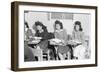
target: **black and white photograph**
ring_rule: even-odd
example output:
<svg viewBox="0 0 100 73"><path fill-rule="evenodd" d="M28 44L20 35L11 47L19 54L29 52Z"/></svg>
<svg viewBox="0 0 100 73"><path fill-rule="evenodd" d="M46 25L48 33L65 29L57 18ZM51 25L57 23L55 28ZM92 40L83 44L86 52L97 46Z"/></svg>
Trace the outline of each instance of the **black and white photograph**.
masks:
<svg viewBox="0 0 100 73"><path fill-rule="evenodd" d="M85 6L77 5L57 4L39 3L23 2L15 2L15 5L13 2L12 7L12 38L12 63L12 70L14 67L14 70L35 70L52 69L67 68L82 67L97 66L97 7L93 6Z"/></svg>
<svg viewBox="0 0 100 73"><path fill-rule="evenodd" d="M91 57L91 51L90 40L90 36L91 18L91 14L87 13L79 13L55 12L48 12L30 11L24 11L24 45L24 60L25 62L32 61L47 61L56 60L54 61L61 60L79 60L90 59Z"/></svg>

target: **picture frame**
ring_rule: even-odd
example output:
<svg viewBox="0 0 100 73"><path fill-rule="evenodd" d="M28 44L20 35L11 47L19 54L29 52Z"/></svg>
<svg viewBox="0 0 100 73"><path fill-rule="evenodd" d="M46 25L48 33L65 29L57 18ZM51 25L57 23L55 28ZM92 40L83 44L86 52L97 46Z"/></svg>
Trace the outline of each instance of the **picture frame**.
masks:
<svg viewBox="0 0 100 73"><path fill-rule="evenodd" d="M11 3L11 70L16 71L20 71L37 70L43 70L52 69L75 68L88 67L92 67L97 66L97 32L97 13L97 6L92 6L78 5L62 4L44 3L28 2L24 2L16 1ZM45 22L50 23L50 27L49 28L49 24L47 25L46 25L50 31L54 27L52 26L51 28L51 23L52 25L54 22L54 20L61 20L64 24L65 20L67 20L66 24L64 27L67 26L69 26L70 29L67 28L69 33L73 31L70 30L72 26L68 25L69 24L73 24L76 20L79 20L85 24L84 26L83 24L84 29L83 29L86 33L84 34L89 34L90 32L89 38L90 36L89 44L90 42L89 46L91 52L90 56L91 58L84 60L76 60L72 59L70 60L66 60L44 61L38 61L40 62L34 61L25 62L25 45L24 38L25 40L24 33L26 23L27 25L26 21L28 21L28 25L29 23L30 25L29 27L33 27L31 25L36 24L33 22L37 20L37 21L40 20L46 24L47 23ZM45 18L45 15L46 13L48 18ZM30 14L31 15L27 15L28 11ZM86 26L86 22L88 23ZM80 17L84 16L83 17L83 18ZM75 17L76 14L76 19ZM67 21L68 23L67 25Z"/></svg>

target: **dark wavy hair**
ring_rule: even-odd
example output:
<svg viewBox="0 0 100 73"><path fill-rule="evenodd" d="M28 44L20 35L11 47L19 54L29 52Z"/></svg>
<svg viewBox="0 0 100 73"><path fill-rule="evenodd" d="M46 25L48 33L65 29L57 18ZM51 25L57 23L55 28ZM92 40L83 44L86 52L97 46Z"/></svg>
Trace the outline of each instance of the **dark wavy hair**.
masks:
<svg viewBox="0 0 100 73"><path fill-rule="evenodd" d="M56 24L59 24L60 25L60 29L63 29L63 25L61 21L57 20L55 22L54 29L56 29Z"/></svg>
<svg viewBox="0 0 100 73"><path fill-rule="evenodd" d="M27 28L29 28L29 26L27 22L24 23Z"/></svg>
<svg viewBox="0 0 100 73"><path fill-rule="evenodd" d="M79 31L83 31L81 24L81 22L80 21L76 21L74 27L75 32L76 30L76 25L80 26L79 27Z"/></svg>
<svg viewBox="0 0 100 73"><path fill-rule="evenodd" d="M39 21L36 21L35 24L35 26L41 26L43 30L47 32L47 29L45 25L43 25L43 23ZM37 28L36 31L38 31Z"/></svg>

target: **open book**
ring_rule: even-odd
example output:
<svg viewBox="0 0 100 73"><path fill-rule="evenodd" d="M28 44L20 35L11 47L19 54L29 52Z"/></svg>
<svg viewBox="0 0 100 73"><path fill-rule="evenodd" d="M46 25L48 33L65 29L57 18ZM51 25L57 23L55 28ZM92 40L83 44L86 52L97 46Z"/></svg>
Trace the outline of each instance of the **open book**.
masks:
<svg viewBox="0 0 100 73"><path fill-rule="evenodd" d="M64 42L62 40L55 38L53 39L51 39L50 42L51 44L60 45L64 45Z"/></svg>

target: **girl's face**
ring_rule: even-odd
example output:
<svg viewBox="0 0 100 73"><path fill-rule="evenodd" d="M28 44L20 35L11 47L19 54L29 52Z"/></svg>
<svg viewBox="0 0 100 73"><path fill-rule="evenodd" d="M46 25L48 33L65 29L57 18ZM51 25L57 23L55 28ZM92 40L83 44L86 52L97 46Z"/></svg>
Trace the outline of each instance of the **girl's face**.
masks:
<svg viewBox="0 0 100 73"><path fill-rule="evenodd" d="M38 25L37 28L37 30L40 30L38 31L42 30L42 26Z"/></svg>
<svg viewBox="0 0 100 73"><path fill-rule="evenodd" d="M76 31L79 31L79 27L80 29L79 25L76 25Z"/></svg>
<svg viewBox="0 0 100 73"><path fill-rule="evenodd" d="M55 26L57 30L60 30L60 25L59 24L55 24L57 25Z"/></svg>

